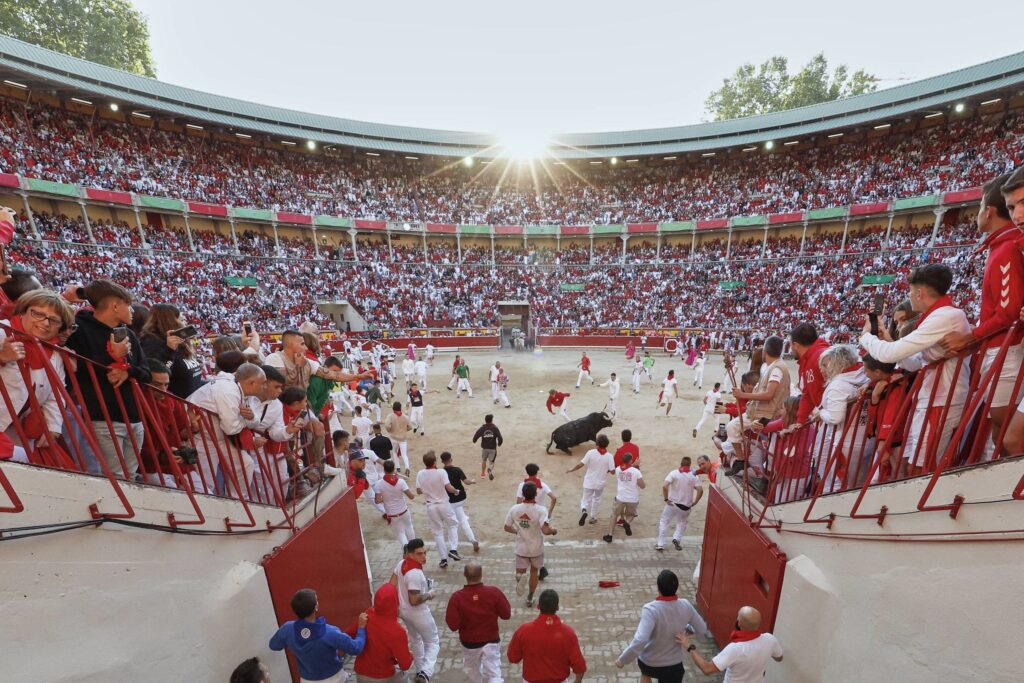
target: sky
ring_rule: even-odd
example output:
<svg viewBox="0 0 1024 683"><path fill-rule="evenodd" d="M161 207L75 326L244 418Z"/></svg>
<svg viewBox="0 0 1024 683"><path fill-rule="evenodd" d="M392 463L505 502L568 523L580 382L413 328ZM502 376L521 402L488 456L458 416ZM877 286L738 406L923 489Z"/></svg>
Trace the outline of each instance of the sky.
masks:
<svg viewBox="0 0 1024 683"><path fill-rule="evenodd" d="M134 5L150 18L151 47L161 81L271 105L365 121L513 136L549 137L559 133L628 130L691 124L707 119L703 102L741 63L759 63L776 54L788 57L793 71L821 51L833 62L875 73L887 88L1024 50L1024 38L997 37L992 27L1005 26L1017 3L1001 0L967 5L961 0L932 0L926 3L862 0L853 4L798 0L770 3L741 0L726 2L567 0L468 1L324 0L134 0Z"/></svg>

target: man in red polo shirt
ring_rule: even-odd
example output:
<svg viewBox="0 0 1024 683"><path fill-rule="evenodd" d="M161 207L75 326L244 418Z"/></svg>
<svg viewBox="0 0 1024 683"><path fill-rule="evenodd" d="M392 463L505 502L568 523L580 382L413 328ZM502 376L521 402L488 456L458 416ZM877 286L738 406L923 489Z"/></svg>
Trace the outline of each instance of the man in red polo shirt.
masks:
<svg viewBox="0 0 1024 683"><path fill-rule="evenodd" d="M572 628L562 623L556 615L559 605L558 592L547 588L539 595L538 604L540 614L534 621L523 624L516 631L509 645L507 654L509 662L515 664L522 662L522 678L527 683L563 683L571 673L575 674L574 683L581 683L586 670L586 663L579 646L578 639Z"/></svg>
<svg viewBox="0 0 1024 683"><path fill-rule="evenodd" d="M616 467L622 465L624 454L629 454L633 457L631 461L633 466L639 469L639 464L640 452L638 446L631 441L632 437L631 430L626 429L621 432L622 445L616 451L614 455L614 462Z"/></svg>
<svg viewBox="0 0 1024 683"><path fill-rule="evenodd" d="M471 683L501 679L501 662L499 629L498 620L509 620L511 613L510 603L501 590L493 586L485 585L482 581L482 566L474 560L470 560L464 568L465 586L451 595L446 612L446 623L450 630L458 632L463 649L463 667Z"/></svg>

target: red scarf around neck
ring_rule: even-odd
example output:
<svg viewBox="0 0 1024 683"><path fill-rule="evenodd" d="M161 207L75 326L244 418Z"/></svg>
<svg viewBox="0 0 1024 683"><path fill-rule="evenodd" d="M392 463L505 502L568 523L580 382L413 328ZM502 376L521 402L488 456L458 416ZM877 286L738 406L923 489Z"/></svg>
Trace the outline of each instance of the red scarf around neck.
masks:
<svg viewBox="0 0 1024 683"><path fill-rule="evenodd" d="M678 596L674 595L668 596L658 595L655 601L661 601L670 602L678 600Z"/></svg>
<svg viewBox="0 0 1024 683"><path fill-rule="evenodd" d="M679 471L683 473L687 473L691 472L691 468L688 466L684 466L679 468Z"/></svg>
<svg viewBox="0 0 1024 683"><path fill-rule="evenodd" d="M410 557L406 557L403 561L401 567L401 573L403 576L413 569L418 569L422 570L422 564Z"/></svg>
<svg viewBox="0 0 1024 683"><path fill-rule="evenodd" d="M399 409L395 410L394 409L394 414L399 417L402 416L402 411L400 407Z"/></svg>
<svg viewBox="0 0 1024 683"><path fill-rule="evenodd" d="M625 471L630 468L634 466L632 461L628 463L623 463L619 465L620 469L623 471Z"/></svg>
<svg viewBox="0 0 1024 683"><path fill-rule="evenodd" d="M920 315L917 321L916 327L919 328L921 324L925 321L925 319L937 309L945 306L956 307L951 298L948 294L939 298L936 302Z"/></svg>
<svg viewBox="0 0 1024 683"><path fill-rule="evenodd" d="M842 373L846 373L855 371L863 367L863 362L858 362L854 364L849 366L848 366L842 370Z"/></svg>
<svg viewBox="0 0 1024 683"><path fill-rule="evenodd" d="M47 347L41 345L37 345L33 336L26 333L20 316L13 316L9 321L12 328L28 339L19 340L17 334L12 341L23 341L25 355L24 360L32 370L38 370L42 369L45 363L49 361L53 354L53 350Z"/></svg>
<svg viewBox="0 0 1024 683"><path fill-rule="evenodd" d="M538 494L542 491L543 487L542 481L536 477L527 477L524 481L524 483L532 483L536 486Z"/></svg>
<svg viewBox="0 0 1024 683"><path fill-rule="evenodd" d="M730 636L730 642L747 642L756 639L762 635L762 631L732 630Z"/></svg>
<svg viewBox="0 0 1024 683"><path fill-rule="evenodd" d="M390 485L395 486L399 480L398 474L391 473L393 474L385 474L382 479Z"/></svg>

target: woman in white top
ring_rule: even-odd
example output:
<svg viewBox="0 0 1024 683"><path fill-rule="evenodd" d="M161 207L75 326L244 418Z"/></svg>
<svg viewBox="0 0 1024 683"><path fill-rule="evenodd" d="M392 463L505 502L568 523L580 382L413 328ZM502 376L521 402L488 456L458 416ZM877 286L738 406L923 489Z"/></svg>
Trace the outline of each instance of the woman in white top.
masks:
<svg viewBox="0 0 1024 683"><path fill-rule="evenodd" d="M11 318L0 322L0 362L0 377L13 409L13 414L0 396L0 458L28 462L27 453L38 447L56 446L56 440L62 429L63 419L53 388L57 382L63 388L65 371L61 354L48 347L39 345L35 341L57 344L61 333L72 329L75 319L70 308L57 293L46 290L33 290L24 294L18 299ZM35 410L30 399L24 373L28 373L41 414ZM14 424L16 418L28 443L23 442ZM55 373L56 380L52 381L49 372Z"/></svg>
<svg viewBox="0 0 1024 683"><path fill-rule="evenodd" d="M843 471L854 476L862 469L861 458L869 462L874 450L874 439L866 439L866 404L855 416L850 414L861 388L867 385L868 381L856 347L852 345L837 345L829 348L820 355L819 364L825 384L821 404L812 411L811 420L822 423L818 433L816 452L818 475L825 478L824 493L843 487L838 472ZM840 453L826 475L825 469L831 454L840 448ZM847 419L857 420L846 428ZM849 480L847 485L853 485L855 481Z"/></svg>

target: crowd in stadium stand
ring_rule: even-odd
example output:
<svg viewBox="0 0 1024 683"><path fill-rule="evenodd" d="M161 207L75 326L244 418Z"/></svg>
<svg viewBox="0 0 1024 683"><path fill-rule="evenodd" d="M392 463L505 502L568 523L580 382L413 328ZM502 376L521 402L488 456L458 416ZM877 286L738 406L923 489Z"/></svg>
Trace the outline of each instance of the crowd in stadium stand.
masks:
<svg viewBox="0 0 1024 683"><path fill-rule="evenodd" d="M669 165L653 168L623 164L587 168L583 177L551 164L544 172L501 172L497 165L467 169L458 164L442 172L424 172L421 162L364 158L357 161L335 158L326 151L313 155L277 150L118 122L0 97L0 172L87 186L237 206L387 220L480 224L598 224L684 220L787 212L974 188L986 179L1015 168L1021 161L1018 139L1024 130L1022 113L962 118L907 134L894 133L866 141L851 141L802 151L744 154L737 157L709 157L687 167Z"/></svg>

